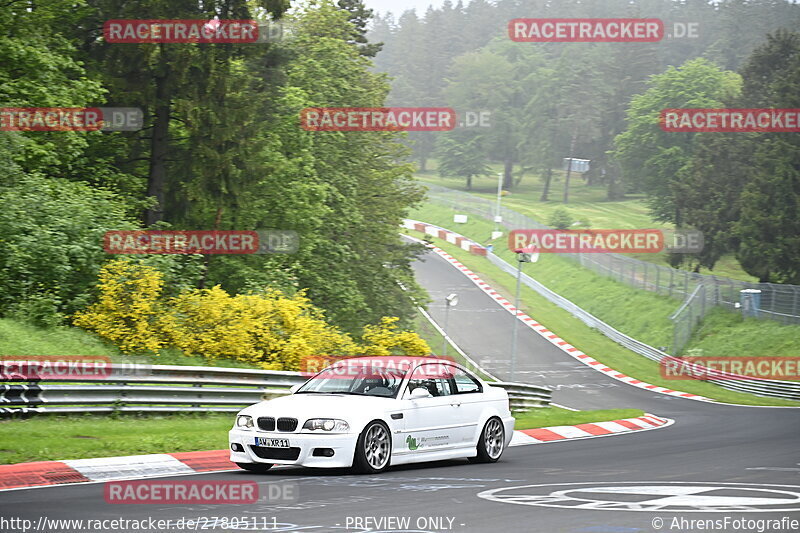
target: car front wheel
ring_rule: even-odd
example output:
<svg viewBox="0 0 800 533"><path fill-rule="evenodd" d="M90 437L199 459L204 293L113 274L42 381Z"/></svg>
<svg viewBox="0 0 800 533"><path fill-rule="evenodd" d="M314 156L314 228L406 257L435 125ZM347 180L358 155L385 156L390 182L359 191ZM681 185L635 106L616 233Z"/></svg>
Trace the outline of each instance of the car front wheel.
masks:
<svg viewBox="0 0 800 533"><path fill-rule="evenodd" d="M355 470L361 473L372 474L381 472L388 467L391 451L391 437L389 429L383 422L378 421L374 421L368 424L357 440L353 466Z"/></svg>
<svg viewBox="0 0 800 533"><path fill-rule="evenodd" d="M470 459L470 461L476 463L492 463L498 461L504 451L505 443L505 431L501 420L497 418L490 418L486 423L478 441L477 448L478 456Z"/></svg>

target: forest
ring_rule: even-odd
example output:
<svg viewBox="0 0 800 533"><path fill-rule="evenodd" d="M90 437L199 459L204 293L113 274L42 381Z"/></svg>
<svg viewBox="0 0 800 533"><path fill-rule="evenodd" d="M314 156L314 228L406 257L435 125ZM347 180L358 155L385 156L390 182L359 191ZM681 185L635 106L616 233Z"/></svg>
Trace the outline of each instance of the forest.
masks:
<svg viewBox="0 0 800 533"><path fill-rule="evenodd" d="M644 194L653 220L704 232L706 246L701 254L674 256L674 265L711 268L724 254L734 254L745 271L762 281L800 284L800 140L795 132L722 133L668 132L659 127L660 112L669 108L800 108L800 5L784 0L723 0L719 2L652 0L594 2L533 0L477 0L455 3L449 1L420 15L412 11L376 15L368 40L383 44L374 68L392 77L391 105L451 106L459 116L488 113L492 127L457 128L446 133L409 133L409 143L421 172L436 160L436 171L470 187L473 177L491 174L493 165L503 168L503 188L511 192L523 180L543 181L541 200L559 199L568 204L568 179L562 192L551 187L553 172L562 168L564 157L591 160L591 170L579 176L589 185L605 185L608 200L619 200L627 194ZM524 18L593 18L656 18L663 22L665 37L657 42L596 43L582 42L513 42L508 21Z"/></svg>

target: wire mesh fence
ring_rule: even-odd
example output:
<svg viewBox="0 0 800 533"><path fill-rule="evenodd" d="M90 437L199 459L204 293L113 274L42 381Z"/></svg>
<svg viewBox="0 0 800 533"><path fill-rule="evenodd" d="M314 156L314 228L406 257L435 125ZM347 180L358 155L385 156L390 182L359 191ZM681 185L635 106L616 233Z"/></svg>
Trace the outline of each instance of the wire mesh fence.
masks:
<svg viewBox="0 0 800 533"><path fill-rule="evenodd" d="M671 353L676 356L686 345L693 331L708 311L714 307L722 307L732 311L741 312L748 317L773 320L786 324L800 324L800 286L768 283L756 283L676 269L613 253L566 253L561 255L597 273L633 287L680 299L684 302L671 317L675 329ZM493 221L497 213L496 202L464 192L429 184L428 197L432 202L443 205ZM501 224L508 229L546 229L550 227L508 207L500 207Z"/></svg>
<svg viewBox="0 0 800 533"><path fill-rule="evenodd" d="M706 311L706 286L700 283L691 294L670 318L673 323L673 341L670 353L676 355L680 353L690 341L693 332L705 315Z"/></svg>
<svg viewBox="0 0 800 533"><path fill-rule="evenodd" d="M522 283L534 290L548 301L563 309L588 326L628 349L662 365L668 367L674 363L680 364L682 359L673 357L664 351L628 336L569 300L549 289L527 274L521 273L520 278ZM730 390L755 394L762 396L796 400L800 400L800 382L765 379L755 379L711 369L698 364L691 364L678 367L688 370L691 375ZM686 326L675 330L679 333L691 330L693 324L699 323L699 319L705 312L706 299L705 286L700 284L697 289L673 316L686 321ZM441 236L441 230L451 236L461 236L441 227L406 218L405 225L409 229L424 225L426 234ZM518 275L517 266L513 265L494 253L490 252L485 254L489 261L508 274L514 276ZM476 365L465 353L460 352L472 365ZM676 342L687 341L689 336L679 338Z"/></svg>

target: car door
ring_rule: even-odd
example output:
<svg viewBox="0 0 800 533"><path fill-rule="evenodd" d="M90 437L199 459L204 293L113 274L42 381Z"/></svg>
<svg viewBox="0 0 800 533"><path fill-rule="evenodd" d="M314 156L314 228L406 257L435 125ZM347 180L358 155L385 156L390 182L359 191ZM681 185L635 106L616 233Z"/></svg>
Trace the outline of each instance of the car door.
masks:
<svg viewBox="0 0 800 533"><path fill-rule="evenodd" d="M447 376L443 375L439 363L420 365L412 374L403 393L405 428L400 445L404 451L420 454L462 446L464 438L462 424L453 420L457 413ZM410 398L412 391L419 388L426 389L428 397Z"/></svg>
<svg viewBox="0 0 800 533"><path fill-rule="evenodd" d="M463 369L456 367L452 367L449 381L451 393L451 405L455 406L453 420L461 425L459 432L462 436L462 442L471 446L475 444L483 409L486 407L483 392L483 386L480 381Z"/></svg>

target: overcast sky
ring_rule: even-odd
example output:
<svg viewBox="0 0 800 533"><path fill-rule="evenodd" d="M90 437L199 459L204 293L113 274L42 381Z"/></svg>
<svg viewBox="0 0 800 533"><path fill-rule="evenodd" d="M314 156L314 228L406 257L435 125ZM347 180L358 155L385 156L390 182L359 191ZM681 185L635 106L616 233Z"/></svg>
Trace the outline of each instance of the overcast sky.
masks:
<svg viewBox="0 0 800 533"><path fill-rule="evenodd" d="M390 11L397 15L401 14L404 10L415 8L419 16L424 14L430 4L438 7L442 4L444 0L365 0L365 4L378 12L383 13Z"/></svg>

